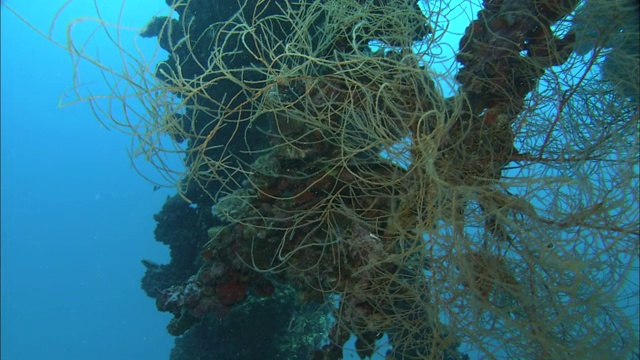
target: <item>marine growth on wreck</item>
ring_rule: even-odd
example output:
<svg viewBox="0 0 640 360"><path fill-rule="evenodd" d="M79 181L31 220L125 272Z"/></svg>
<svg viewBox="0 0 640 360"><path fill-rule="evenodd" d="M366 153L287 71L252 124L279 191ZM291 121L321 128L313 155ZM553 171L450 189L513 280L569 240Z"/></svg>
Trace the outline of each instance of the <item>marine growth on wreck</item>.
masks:
<svg viewBox="0 0 640 360"><path fill-rule="evenodd" d="M156 39L168 55L155 68L139 62L140 73L151 72L154 80L142 83L126 71L117 80L131 83L130 92L113 96L126 107L136 101L146 105L145 126L139 126L134 116L124 121L103 111L102 121L123 125L137 137L134 155L146 156L167 176L174 174L161 161L166 152L179 152L186 169L175 183L177 191L156 216L156 239L171 247L171 263L162 265L145 260L144 291L156 300L157 309L174 315L167 328L177 339L171 359L342 359L344 345L352 338L359 358L414 359L567 359L638 358L638 298L637 279L639 247L638 183L638 3L633 0L486 0L473 4L466 30L450 27L458 3L405 0L256 0L240 1L166 0L172 14L154 16L139 36ZM458 31L455 59L442 59L443 36ZM76 59L98 62L81 48L68 46ZM454 66L453 73L438 72L444 63ZM99 96L85 100L100 108ZM175 145L160 145L167 134Z"/></svg>

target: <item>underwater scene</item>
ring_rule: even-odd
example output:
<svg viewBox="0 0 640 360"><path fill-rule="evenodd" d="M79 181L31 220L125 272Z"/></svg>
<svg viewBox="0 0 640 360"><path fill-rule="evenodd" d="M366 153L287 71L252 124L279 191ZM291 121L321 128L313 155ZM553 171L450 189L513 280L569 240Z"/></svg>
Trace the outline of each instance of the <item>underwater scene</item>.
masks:
<svg viewBox="0 0 640 360"><path fill-rule="evenodd" d="M640 6L637 0L250 0L4 1L2 8L2 360L60 359L295 360L639 359L640 165Z"/></svg>

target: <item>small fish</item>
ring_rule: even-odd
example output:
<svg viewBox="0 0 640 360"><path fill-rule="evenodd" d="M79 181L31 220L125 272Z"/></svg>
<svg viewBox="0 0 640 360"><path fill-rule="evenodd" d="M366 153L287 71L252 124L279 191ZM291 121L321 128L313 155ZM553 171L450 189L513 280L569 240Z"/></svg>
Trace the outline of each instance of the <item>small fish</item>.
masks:
<svg viewBox="0 0 640 360"><path fill-rule="evenodd" d="M154 270L162 266L150 260L144 259L141 260L142 263L145 267L146 268L150 270Z"/></svg>

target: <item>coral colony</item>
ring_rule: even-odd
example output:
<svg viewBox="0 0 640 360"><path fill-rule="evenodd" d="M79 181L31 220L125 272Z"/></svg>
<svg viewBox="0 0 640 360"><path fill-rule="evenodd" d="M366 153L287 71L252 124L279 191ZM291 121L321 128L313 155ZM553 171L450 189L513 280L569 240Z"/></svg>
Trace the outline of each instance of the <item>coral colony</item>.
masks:
<svg viewBox="0 0 640 360"><path fill-rule="evenodd" d="M165 0L172 13L152 18L140 36L157 39L167 58L152 67L115 43L127 63L121 74L102 64L75 41L71 26L68 48L75 62L87 61L101 68L114 93L85 97L101 121L119 126L135 137L133 156L144 156L169 180L177 173L165 164L165 155L179 153L186 169L173 184L179 190L156 215L155 239L170 247L171 263L160 265L146 259L142 287L161 311L173 314L167 328L176 338L171 360L216 359L342 359L345 349L354 348L360 358L413 359L638 359L638 311L637 268L639 252L638 169L639 10L637 0L484 0L474 5L475 14L464 31L450 25L459 14L457 2L403 0ZM458 32L455 55L445 58L443 36ZM98 26L109 32L108 22L98 19ZM114 101L127 111L115 114Z"/></svg>
<svg viewBox="0 0 640 360"><path fill-rule="evenodd" d="M430 70L430 59L444 29L437 19L449 10L445 5L421 10L415 1L369 0L284 1L210 2L168 2L178 18L154 17L141 36L156 37L169 56L155 68L160 90L180 99L171 111L166 110L150 134L170 134L175 142L187 144L183 153L188 172L179 182L180 194L169 199L157 217L156 239L171 246L172 262L162 266L147 261L143 287L160 309L174 315L167 328L177 339L171 359L341 359L344 345L353 336L359 357L384 356L388 359L468 359L471 352L485 357L535 359L599 358L613 351L632 355L635 334L626 319L604 296L609 285L596 274L616 254L637 254L637 209L604 204L627 201L619 186L631 189L637 178L627 167L637 158L637 143L631 143L638 112L634 97L590 92L613 85L592 72L615 44L587 40L582 21L575 11L587 12L597 1L580 5L578 0L485 0L458 43L457 94L443 97L438 74ZM594 145L572 143L573 132L580 132L586 116L595 116L594 108L580 108L592 96L599 96L607 110L597 115L620 135L588 139ZM580 62L572 49L580 41L594 49L592 57ZM593 239L601 239L610 251L586 250ZM628 16L613 28L637 32ZM618 177L618 184L608 175L588 179L594 167ZM563 81L563 70L582 77L583 82ZM403 166L380 155L384 153L409 159ZM621 160L617 165L603 164L614 152ZM637 15L637 3L622 3ZM604 212L618 213L618 222Z"/></svg>

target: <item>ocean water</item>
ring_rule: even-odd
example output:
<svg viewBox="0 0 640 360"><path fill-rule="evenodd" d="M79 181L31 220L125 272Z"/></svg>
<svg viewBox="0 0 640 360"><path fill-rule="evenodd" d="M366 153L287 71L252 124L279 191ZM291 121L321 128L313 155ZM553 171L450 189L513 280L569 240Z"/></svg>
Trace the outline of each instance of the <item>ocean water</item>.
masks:
<svg viewBox="0 0 640 360"><path fill-rule="evenodd" d="M59 97L71 86L73 68L68 54L26 26L6 10L2 8L2 139L2 229L2 315L1 359L6 360L56 360L167 359L173 339L164 329L172 315L156 311L154 300L147 297L139 287L144 268L140 261L144 257L160 262L168 261L168 250L153 240L154 223L152 217L161 207L170 190L153 191L153 185L142 179L131 166L126 150L131 140L125 134L104 129L94 118L89 107L83 104L64 108L58 106ZM27 1L7 1L35 25L46 31L62 1L31 0ZM69 19L95 13L92 1L83 1L68 8L59 21L55 34L56 39L65 40L65 24ZM131 10L129 19L142 27L154 12L148 6ZM108 12L119 10L119 3L103 9ZM91 77L89 66L84 75Z"/></svg>
<svg viewBox="0 0 640 360"><path fill-rule="evenodd" d="M142 258L165 264L169 259L167 247L155 242L153 214L159 211L167 196L175 192L171 189L156 189L136 173L126 152L131 145L129 136L102 126L85 103L61 108L58 104L73 98L64 94L72 86L73 66L66 52L3 9L2 14L2 92L1 122L2 210L1 215L2 269L1 360L167 359L174 340L164 329L173 315L158 312L153 299L148 298L140 288L140 280L144 272ZM32 0L28 1L6 1L39 29L48 34L52 19L56 19L52 34L54 40L64 42L66 37L66 24L73 19L97 15L92 1L76 1L57 16L57 11L66 1ZM161 0L125 1L124 25L139 29L155 14L163 10ZM100 1L101 17L117 19L121 2ZM92 66L80 68L83 79L95 80L91 88L100 92L100 73ZM453 50L470 19L460 16L457 30L447 39ZM117 66L120 60L117 53L99 52L101 61ZM144 172L151 170L142 162L135 163ZM101 39L106 48L111 47L107 39ZM358 358L350 351L347 358Z"/></svg>

